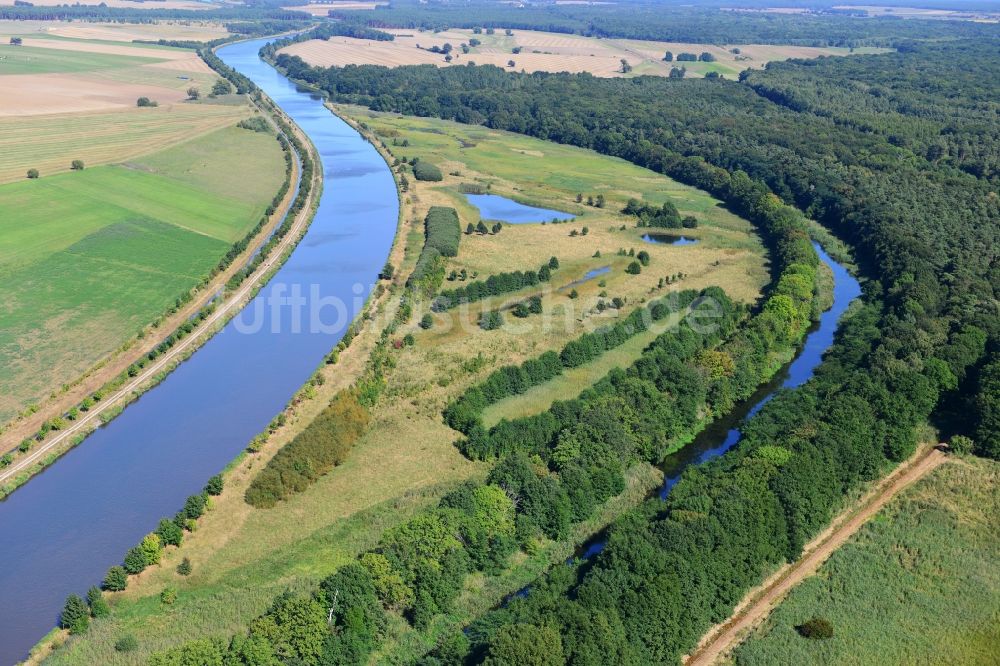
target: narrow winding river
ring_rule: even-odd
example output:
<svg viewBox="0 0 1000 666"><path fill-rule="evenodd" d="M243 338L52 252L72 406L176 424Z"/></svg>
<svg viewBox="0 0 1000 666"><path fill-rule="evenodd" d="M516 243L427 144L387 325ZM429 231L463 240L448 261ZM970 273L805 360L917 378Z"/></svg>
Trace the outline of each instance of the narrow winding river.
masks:
<svg viewBox="0 0 1000 666"><path fill-rule="evenodd" d="M739 404L726 416L712 423L689 444L679 451L667 457L661 465L666 481L658 494L664 500L688 466L702 463L724 454L739 442L742 435L740 427L744 421L752 417L781 389L790 389L801 385L810 379L821 362L824 354L832 345L839 321L850 305L861 293L860 284L846 269L831 258L817 243L813 244L822 262L830 268L833 274L833 301L831 307L822 314L819 321L807 335L801 349L791 363L787 365L769 382L763 385L747 400ZM600 533L579 550L579 557L588 558L600 552L605 545L605 535Z"/></svg>
<svg viewBox="0 0 1000 666"><path fill-rule="evenodd" d="M0 664L7 665L24 658L31 646L55 625L67 594L82 594L164 517L174 515L189 495L200 491L208 478L222 469L281 409L334 347L360 308L388 254L398 221L398 201L391 173L377 151L347 124L331 114L317 97L301 91L256 56L265 39L226 46L217 53L228 64L252 79L310 136L321 157L325 181L320 207L305 237L281 269L244 311L187 361L118 417L0 504Z"/></svg>

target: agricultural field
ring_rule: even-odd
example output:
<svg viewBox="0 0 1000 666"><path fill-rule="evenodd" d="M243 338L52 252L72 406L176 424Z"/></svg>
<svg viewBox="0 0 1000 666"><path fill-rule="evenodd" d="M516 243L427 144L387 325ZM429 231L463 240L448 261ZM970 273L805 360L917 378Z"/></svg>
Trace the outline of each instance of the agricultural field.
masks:
<svg viewBox="0 0 1000 666"><path fill-rule="evenodd" d="M8 42L10 36L27 36L38 37L47 36L83 40L99 40L113 42L131 42L136 40L155 41L160 39L175 40L208 41L224 37L229 34L222 24L209 21L167 20L139 24L131 23L107 23L83 21L24 21L0 20L0 40Z"/></svg>
<svg viewBox="0 0 1000 666"><path fill-rule="evenodd" d="M534 356L613 319L590 312L601 290L628 298L627 311L652 296L667 294L656 286L661 275L684 271L691 275L678 285L684 288L720 284L742 301L754 301L768 280L766 253L749 223L731 214L706 194L617 159L517 135L436 120L377 114L353 106L337 110L374 130L396 157L419 157L440 167L445 176L441 182L417 182L411 174L402 212L404 224L391 258L403 280L423 246L423 218L432 204L457 208L462 228L481 219L459 190L461 183L490 184L490 190L536 205L576 213L576 221L560 224L506 224L498 234L462 234L458 255L449 261L448 270L464 268L481 274L536 267L556 254L561 259L550 289L543 294L545 309L554 313L551 327L529 317L518 330L480 331L472 314L435 314L431 330L418 327L426 302L397 334L413 334L415 345L401 349L369 428L344 462L304 491L269 509L253 509L242 500L246 485L269 455L291 439L337 391L353 380L370 350L362 335L323 374L325 382L313 388L317 399L302 403L290 426L271 439L263 453L238 460L227 478L227 490L180 549L166 551L162 565L148 569L115 600L115 614L54 654L53 663L131 663L147 654L198 636L221 636L241 631L286 587L304 585L303 579L319 580L376 543L381 533L435 502L460 480L482 478L489 465L468 460L452 445L457 435L441 421L444 404L497 367ZM618 212L631 196L650 202L674 201L683 213L698 216L700 244L682 247L656 246L643 242L634 220ZM506 592L531 579L550 555L547 549L515 570L523 583L471 577L458 612L480 612ZM646 465L631 471L625 502L637 502L663 477ZM650 269L635 277L624 272L625 259L616 255L618 247L647 249L652 256ZM589 368L593 381L614 365L625 365L639 355L642 344L628 344L599 360L608 366ZM605 264L613 267L609 273L576 287L581 297L570 299L564 285ZM396 626L390 651L405 663L411 635L407 626ZM125 632L136 635L141 650L128 658L114 651L113 645ZM165 614L158 595L167 584L178 588L179 599ZM603 210L574 202L577 192L607 198ZM174 570L181 557L192 559L192 576L180 579ZM499 296L481 303L494 308L507 299ZM568 235L589 227L586 237Z"/></svg>
<svg viewBox="0 0 1000 666"><path fill-rule="evenodd" d="M501 30L492 35L475 34L470 30L455 29L436 33L410 30L387 30L395 35L395 41L360 40L348 37L331 37L329 41L315 40L293 44L279 52L299 56L309 64L321 66L342 66L348 64L368 64L390 66L423 64L448 65L443 54L430 51L431 47L451 44L451 65L491 64L520 71L588 72L601 77L648 75L668 75L673 66L685 66L688 76L702 76L712 70L732 79L746 68L762 68L770 61L801 58L881 52L885 49L849 49L845 48L760 45L742 45L734 47L699 44L592 38L578 35L519 30L508 36ZM676 56L682 53L709 53L716 59L710 62L663 62L667 50ZM469 48L467 54L460 46L475 38L482 43ZM628 63L630 70L623 73L622 60Z"/></svg>
<svg viewBox="0 0 1000 666"><path fill-rule="evenodd" d="M1000 535L1000 463L980 458L964 458L944 464L887 506L849 542L840 548L816 574L799 585L733 655L736 664L827 664L832 663L881 664L889 654L895 663L996 664L1000 632ZM795 628L815 616L826 617L833 625L833 637L825 640L811 640L801 637Z"/></svg>
<svg viewBox="0 0 1000 666"><path fill-rule="evenodd" d="M27 404L43 398L50 389L71 380L124 343L200 281L237 240L255 224L283 179L284 163L275 137L233 127L220 129L168 149L121 163L0 185L0 278L6 286L4 325L0 331L0 416L5 421ZM242 168L237 176L226 166L238 159Z"/></svg>
<svg viewBox="0 0 1000 666"><path fill-rule="evenodd" d="M344 0L331 0L333 1L320 3L311 3L304 5L287 6L283 8L290 10L306 12L314 16L326 17L331 10L369 10L374 9L378 6L388 4L388 2L371 2Z"/></svg>
<svg viewBox="0 0 1000 666"><path fill-rule="evenodd" d="M273 136L235 128L238 121L254 113L244 98L236 95L209 96L217 76L192 50L134 44L121 40L182 33L196 26L0 22L0 84L6 93L0 104L0 277L8 287L0 342L0 422L4 422L57 387L71 381L122 345L204 278L235 241L255 225L283 180L284 160ZM156 107L137 108L139 96L158 102ZM188 88L198 88L202 98L190 101ZM84 171L71 171L73 160L83 161ZM219 28L201 24L196 30L215 31ZM227 165L238 162L242 167L238 174ZM10 44L10 37L21 37L21 45ZM41 177L26 180L29 169Z"/></svg>

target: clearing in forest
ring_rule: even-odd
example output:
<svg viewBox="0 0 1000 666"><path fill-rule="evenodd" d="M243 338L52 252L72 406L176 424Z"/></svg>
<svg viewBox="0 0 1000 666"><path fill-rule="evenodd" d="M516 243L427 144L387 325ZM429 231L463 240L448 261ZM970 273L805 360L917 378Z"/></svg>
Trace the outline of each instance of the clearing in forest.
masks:
<svg viewBox="0 0 1000 666"><path fill-rule="evenodd" d="M859 49L770 45L717 46L713 45L614 39L599 39L577 35L518 30L507 36L502 29L490 34L476 34L471 30L454 29L438 32L392 29L395 41L378 41L341 37L297 43L284 48L280 52L299 56L309 64L323 66L343 66L349 64L368 64L390 66L425 64L445 65L490 64L517 71L588 72L601 77L648 75L668 75L673 67L685 67L688 77L700 76L713 71L734 79L743 69L764 67L769 61L837 55L884 52L884 49ZM677 61L678 55L687 54L699 57L704 53L710 54L711 61ZM444 53L432 52L432 47L443 49L450 44L449 63ZM663 61L668 50L674 61ZM629 65L623 69L622 60Z"/></svg>

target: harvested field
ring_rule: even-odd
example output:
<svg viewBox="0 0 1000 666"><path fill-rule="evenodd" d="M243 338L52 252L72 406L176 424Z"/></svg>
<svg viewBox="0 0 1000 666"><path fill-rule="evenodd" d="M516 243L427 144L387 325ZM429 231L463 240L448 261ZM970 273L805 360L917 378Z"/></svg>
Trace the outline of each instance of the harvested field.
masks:
<svg viewBox="0 0 1000 666"><path fill-rule="evenodd" d="M127 109L135 107L137 98L144 95L163 103L175 103L185 99L184 91L134 84L126 84L109 81L105 82L82 79L70 74L40 74L29 75L0 76L0 87L6 94L0 98L0 117L9 116L21 118L34 115L93 112L111 109ZM156 113L155 109L148 109L149 112Z"/></svg>
<svg viewBox="0 0 1000 666"><path fill-rule="evenodd" d="M0 36L13 35L55 36L69 39L114 41L127 43L136 40L174 39L179 40L208 41L228 35L228 31L220 24L211 22L177 21L163 21L147 24L93 23L81 21L0 21Z"/></svg>
<svg viewBox="0 0 1000 666"><path fill-rule="evenodd" d="M685 67L688 76L702 76L711 70L735 79L740 71L749 67L761 68L770 61L797 58L884 52L884 49L859 49L761 45L740 45L735 54L730 47L708 45L629 40L599 39L575 35L516 30L509 36L500 31L493 35L475 34L470 30L453 29L437 33L412 30L390 30L397 38L391 42L355 39L344 37L310 41L288 46L282 52L297 55L310 64L322 66L341 66L349 64L368 64L390 66L425 64L445 65L490 64L518 71L550 71L587 72L604 77L647 74L666 76L674 66ZM681 53L711 53L716 59L712 62L665 62L661 59L668 50L676 56ZM429 51L432 46L442 47L446 44L452 44L451 63L446 62L443 54ZM460 47L476 38L482 43L465 53ZM621 71L623 59L632 69L626 74Z"/></svg>
<svg viewBox="0 0 1000 666"><path fill-rule="evenodd" d="M348 2L311 3L303 6L289 6L283 8L289 10L305 12L315 16L327 16L329 11L334 10L370 10L374 9L378 6L388 4L387 2Z"/></svg>

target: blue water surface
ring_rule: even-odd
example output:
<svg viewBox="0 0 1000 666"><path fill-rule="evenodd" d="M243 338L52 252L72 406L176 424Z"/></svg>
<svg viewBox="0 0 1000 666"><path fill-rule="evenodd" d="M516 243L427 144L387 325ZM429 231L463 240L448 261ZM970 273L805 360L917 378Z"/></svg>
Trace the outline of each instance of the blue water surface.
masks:
<svg viewBox="0 0 1000 666"><path fill-rule="evenodd" d="M564 221L574 219L574 215L565 212L529 206L499 195L487 194L466 194L467 199L480 210L480 214L483 219L494 220L511 223L535 223L556 220Z"/></svg>
<svg viewBox="0 0 1000 666"><path fill-rule="evenodd" d="M209 477L221 471L284 406L341 338L350 320L360 309L388 254L398 221L398 198L390 171L375 149L347 124L329 112L318 97L299 90L256 56L265 39L225 46L217 52L225 62L254 80L310 136L320 155L326 179L318 212L309 230L286 263L244 311L181 366L112 421L0 504L0 664L10 664L25 657L31 646L55 625L66 596L100 583L105 572L164 517L176 514L187 496L200 491Z"/></svg>

